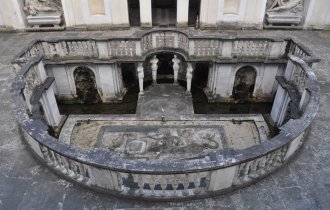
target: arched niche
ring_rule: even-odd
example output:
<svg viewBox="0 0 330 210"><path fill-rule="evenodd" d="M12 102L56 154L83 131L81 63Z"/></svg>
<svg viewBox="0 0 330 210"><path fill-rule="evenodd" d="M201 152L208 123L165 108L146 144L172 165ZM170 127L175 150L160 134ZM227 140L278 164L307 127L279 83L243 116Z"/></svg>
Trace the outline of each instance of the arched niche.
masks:
<svg viewBox="0 0 330 210"><path fill-rule="evenodd" d="M256 81L257 73L256 69L254 67L250 66L243 66L236 72L235 77L232 95L235 101L240 102L245 102L250 101L253 99L253 95Z"/></svg>
<svg viewBox="0 0 330 210"><path fill-rule="evenodd" d="M75 69L73 74L74 76L74 80L76 88L76 92L77 98L80 103L91 104L97 103L101 102L101 98L97 90L97 86L94 72L90 69L88 67L80 66Z"/></svg>

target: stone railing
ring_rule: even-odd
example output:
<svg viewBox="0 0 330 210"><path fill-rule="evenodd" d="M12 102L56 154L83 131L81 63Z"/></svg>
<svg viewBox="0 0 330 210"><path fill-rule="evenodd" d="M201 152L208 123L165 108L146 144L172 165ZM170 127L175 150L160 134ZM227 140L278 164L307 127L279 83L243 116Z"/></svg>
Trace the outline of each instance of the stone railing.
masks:
<svg viewBox="0 0 330 210"><path fill-rule="evenodd" d="M286 59L288 54L298 54L307 58L312 59L311 63L319 60L308 49L296 41L292 39L258 38L259 37L243 38L226 38L215 36L200 37L173 30L154 30L134 37L113 38L103 39L78 38L68 39L38 40L31 43L15 57L14 62L18 63L38 55L44 56L45 59L58 61L63 60L83 60L87 59L91 60L127 60L127 59L139 61L143 61L148 55L162 51L169 51L181 54L187 61L195 61L209 59L217 61L232 59L241 59L245 61L248 59Z"/></svg>
<svg viewBox="0 0 330 210"><path fill-rule="evenodd" d="M105 193L132 198L163 200L176 200L206 197L242 187L254 182L266 176L287 162L302 144L303 135L315 116L319 105L319 87L314 74L303 59L290 59L298 71L304 71L303 81L293 85L303 85L304 92L308 92L308 99L301 97L301 103L305 105L302 114L297 118L288 121L280 127L281 133L269 140L243 150L231 150L225 149L211 152L207 155L198 159L141 161L126 159L114 152L99 149L89 150L81 150L72 146L59 141L48 134L48 126L35 112L27 113L27 106L35 107L39 106L37 98L50 84L45 87L36 88L40 82L51 81L46 79L36 78L41 81L37 84L29 84L28 82L35 69L39 67L43 59L50 59L55 51L58 56L68 55L91 56L99 57L107 54L100 50L100 43L93 41L77 41L75 45L70 41L46 43L42 41L34 44L35 45L19 55L26 60L21 65L13 83L11 91L14 105L14 110L17 115L18 122L25 140L36 156L58 174L63 177L91 189ZM237 52L246 52L246 45L238 43L239 47ZM265 52L271 48L269 44L259 43ZM33 52L43 52L45 55L33 57ZM32 101L23 96L28 89ZM64 45L68 46L67 51L58 50ZM90 49L80 54L76 52L86 48ZM102 47L110 46L107 41ZM51 46L54 51L46 51ZM71 43L72 49L67 43Z"/></svg>

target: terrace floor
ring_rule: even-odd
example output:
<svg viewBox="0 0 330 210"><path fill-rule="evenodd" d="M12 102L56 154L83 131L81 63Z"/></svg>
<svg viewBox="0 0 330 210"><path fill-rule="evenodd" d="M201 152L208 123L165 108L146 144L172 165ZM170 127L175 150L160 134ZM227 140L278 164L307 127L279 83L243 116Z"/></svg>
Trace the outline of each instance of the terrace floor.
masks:
<svg viewBox="0 0 330 210"><path fill-rule="evenodd" d="M133 208L138 209L145 208L162 209L166 208L225 209L330 209L330 122L330 32L312 31L226 31L208 32L231 36L238 35L243 36L290 36L295 37L318 54L322 60L315 71L321 86L320 109L307 136L306 142L301 151L294 160L272 175L249 187L224 195L206 199L182 202L146 202L135 200L126 200L95 193L79 187L58 177L34 158L20 138L15 116L12 110L9 89L14 76L10 63L15 54L32 40L37 38L66 37L115 36L129 36L133 34L134 30L124 32L120 31L71 32L20 33L0 33L0 133L0 210L16 209L127 209ZM207 32L196 31L196 33L202 34Z"/></svg>

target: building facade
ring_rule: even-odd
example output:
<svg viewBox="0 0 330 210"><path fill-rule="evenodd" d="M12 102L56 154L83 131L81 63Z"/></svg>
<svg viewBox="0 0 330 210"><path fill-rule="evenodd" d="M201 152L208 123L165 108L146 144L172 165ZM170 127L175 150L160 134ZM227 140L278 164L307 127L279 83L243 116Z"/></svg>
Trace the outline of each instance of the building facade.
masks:
<svg viewBox="0 0 330 210"><path fill-rule="evenodd" d="M156 27L177 27L181 28L192 27L203 29L248 29L277 28L316 29L327 29L330 25L330 16L328 12L330 5L326 0L289 0L285 1L273 0L56 0L52 1L26 0L4 0L0 8L0 29L5 30L54 30L73 29L71 30L124 28L137 27L147 28Z"/></svg>

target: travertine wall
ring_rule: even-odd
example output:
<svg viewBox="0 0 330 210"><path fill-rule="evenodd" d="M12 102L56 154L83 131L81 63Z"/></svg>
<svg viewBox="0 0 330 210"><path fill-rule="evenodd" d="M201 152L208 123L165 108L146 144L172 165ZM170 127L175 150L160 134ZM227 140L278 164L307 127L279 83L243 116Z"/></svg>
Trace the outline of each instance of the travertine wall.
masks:
<svg viewBox="0 0 330 210"><path fill-rule="evenodd" d="M66 24L67 27L83 26L87 26L94 25L94 26L101 25L107 25L117 27L125 26L123 27L129 26L128 13L128 8L127 1L117 0L100 0L96 1L86 0L62 0L62 2Z"/></svg>
<svg viewBox="0 0 330 210"><path fill-rule="evenodd" d="M23 17L23 15L24 15L22 10L23 0L1 0L0 9L0 26L5 26L6 28L21 29L25 28L25 21Z"/></svg>
<svg viewBox="0 0 330 210"><path fill-rule="evenodd" d="M330 29L330 1L328 0L311 0L308 9L305 22L304 28L309 29Z"/></svg>
<svg viewBox="0 0 330 210"><path fill-rule="evenodd" d="M76 97L76 87L74 77L74 70L78 67L83 66L88 68L94 73L98 92L103 102L108 102L112 101L121 100L121 93L124 91L122 82L121 69L115 64L88 64L84 65L72 64L66 64L62 65L46 65L47 75L55 78L55 82L53 88L55 93L59 99L66 99L64 100L73 99Z"/></svg>
<svg viewBox="0 0 330 210"><path fill-rule="evenodd" d="M199 19L201 28L218 28L220 29L233 28L239 29L244 28L255 28L262 29L263 27L267 0L201 0ZM113 27L129 27L128 0L62 0L65 24L69 28L92 28L99 29L104 26ZM328 0L305 0L302 21L299 27L303 27L307 29L325 29L330 27L330 5ZM23 13L24 0L2 0L0 8L0 24L1 28L22 29L27 28L24 11ZM140 19L142 27L152 27L152 9L151 0L140 0ZM189 0L178 0L177 5L177 27L186 27L187 25L189 10Z"/></svg>
<svg viewBox="0 0 330 210"><path fill-rule="evenodd" d="M277 85L275 78L275 76L283 74L283 65L275 64L251 63L240 63L238 64L214 64L212 69L210 69L209 75L208 90L212 92L214 98L219 101L230 101L232 96L235 77L237 71L243 67L249 66L252 67L256 70L256 78L254 90L253 95L257 101L272 101L274 95L276 91ZM213 79L215 81L209 81Z"/></svg>

